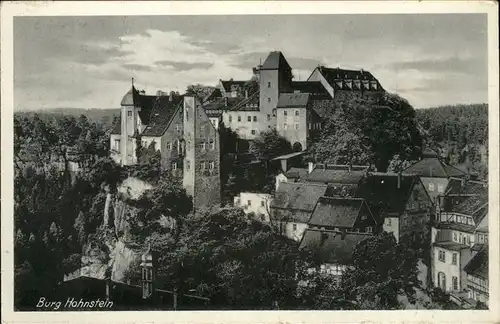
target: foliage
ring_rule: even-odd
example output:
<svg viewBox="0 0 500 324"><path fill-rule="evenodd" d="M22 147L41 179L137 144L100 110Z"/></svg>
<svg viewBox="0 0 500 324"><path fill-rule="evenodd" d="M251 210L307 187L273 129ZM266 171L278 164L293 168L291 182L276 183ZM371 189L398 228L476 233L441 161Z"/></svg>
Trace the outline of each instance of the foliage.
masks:
<svg viewBox="0 0 500 324"><path fill-rule="evenodd" d="M400 154L396 154L389 162L389 167L388 165L387 172L389 172L398 173L404 170L413 164L417 162L416 160L414 161L402 160L399 155Z"/></svg>
<svg viewBox="0 0 500 324"><path fill-rule="evenodd" d="M204 100L207 96L211 94L211 93L215 88L211 86L207 86L199 84L195 84L193 85L189 85L186 90L186 95L191 96L197 97L200 101L204 101Z"/></svg>
<svg viewBox="0 0 500 324"><path fill-rule="evenodd" d="M360 242L355 248L353 255L353 270L344 273L342 280L342 289L344 294L348 299L356 301L361 304L361 308L390 309L398 309L400 306L398 300L398 295L406 295L409 301L415 303L415 289L420 287L420 283L417 276L418 272L417 264L418 260L416 253L408 246L398 244L392 234L384 232L384 233L371 237Z"/></svg>
<svg viewBox="0 0 500 324"><path fill-rule="evenodd" d="M283 137L279 135L276 129L273 129L266 132L260 134L256 139L251 142L250 147L250 153L254 155L257 159L262 160L269 160L277 156L294 152L289 141Z"/></svg>
<svg viewBox="0 0 500 324"><path fill-rule="evenodd" d="M378 93L370 96L366 96L339 98L328 112L318 141L311 146L309 155L310 159L328 163L343 164L373 165L380 171L385 171L394 155L398 153L403 160L412 160L417 158L421 155L422 139L418 131L413 107L405 100L396 95L385 93Z"/></svg>

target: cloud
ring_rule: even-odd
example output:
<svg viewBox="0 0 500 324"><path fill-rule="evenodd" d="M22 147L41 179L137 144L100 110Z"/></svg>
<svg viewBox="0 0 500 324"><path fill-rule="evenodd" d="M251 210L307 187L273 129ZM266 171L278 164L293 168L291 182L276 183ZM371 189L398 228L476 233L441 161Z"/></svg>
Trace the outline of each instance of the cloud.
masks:
<svg viewBox="0 0 500 324"><path fill-rule="evenodd" d="M213 63L203 62L192 62L194 63L186 62L178 62L167 60L163 60L155 62L156 65L163 66L171 67L177 70L183 70L202 69L207 69L213 66Z"/></svg>
<svg viewBox="0 0 500 324"><path fill-rule="evenodd" d="M451 57L444 59L437 59L433 60L431 59L419 60L396 62L390 64L391 67L395 69L402 69L406 70L410 69L417 70L424 72L448 72L461 73L468 74L473 73L478 71L478 68L482 73L485 68L486 70L486 65L482 66L482 62L480 60L473 58L469 58L465 59L457 57Z"/></svg>
<svg viewBox="0 0 500 324"><path fill-rule="evenodd" d="M148 72L153 70L153 68L151 66L138 64L129 63L125 63L121 65L126 69L136 71L146 71Z"/></svg>

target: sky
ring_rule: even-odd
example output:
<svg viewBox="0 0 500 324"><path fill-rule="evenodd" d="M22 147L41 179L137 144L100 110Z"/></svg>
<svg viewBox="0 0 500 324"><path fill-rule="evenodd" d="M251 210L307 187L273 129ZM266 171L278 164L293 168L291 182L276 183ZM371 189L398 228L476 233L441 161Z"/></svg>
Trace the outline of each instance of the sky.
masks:
<svg viewBox="0 0 500 324"><path fill-rule="evenodd" d="M15 17L14 23L14 110L30 110L56 108L119 108L121 99L130 88L132 77L137 88L153 95L157 90L182 92L191 84L217 85L219 79L249 79L255 66L264 61L270 51L281 50L293 69L296 80L306 80L314 68L320 64L324 66L368 70L375 76L386 90L404 97L417 109L450 104L487 102L487 16L482 14L412 14L378 15L326 15L146 16L28 17Z"/></svg>

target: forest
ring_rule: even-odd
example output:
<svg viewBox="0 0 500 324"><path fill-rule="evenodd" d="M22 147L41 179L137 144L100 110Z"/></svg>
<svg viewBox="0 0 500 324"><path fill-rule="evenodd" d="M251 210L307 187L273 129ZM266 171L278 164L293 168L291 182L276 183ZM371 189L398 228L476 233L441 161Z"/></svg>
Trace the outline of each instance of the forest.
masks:
<svg viewBox="0 0 500 324"><path fill-rule="evenodd" d="M15 271L15 304L17 309L27 309L62 280L63 275L79 268L83 251L87 243L101 236L107 189L113 191L130 175L149 180L155 184L154 188L145 192L140 198L126 202L139 210L137 218L131 221L132 240L140 247L149 244L160 256L158 272L166 288L176 287L180 292L191 291L211 299L214 307L224 309L391 309L401 307L397 296L407 295L409 300L415 300L415 291L421 288L416 277L416 259L411 250L392 241L392 236L380 235L369 239L353 256L356 271L344 278L338 288L321 276L308 273L306 269L319 266L312 250L297 252L297 244L282 237L276 229L246 216L241 209L229 207L192 211L189 198L179 183L160 171L158 158L127 170L114 163L108 156L111 124L99 118L90 119L84 115L79 116L31 114L16 114L14 122L15 177L14 181ZM339 112L328 121L333 126L321 135L319 145L311 149L312 157L338 163L368 163L380 168L387 168L396 155L403 161L418 159L423 141L459 153L468 145L473 148L487 144L487 105L448 107L414 111L403 99L388 97L383 99L398 108L391 112L377 112L377 114L396 114L400 123L379 125L370 124L370 116L358 110L349 112L358 116L361 123L344 125L334 120L345 112ZM250 153L262 159L289 152L292 147L271 131L250 145ZM249 171L242 167L242 171L223 174L227 196L243 190L248 173L263 174L259 171ZM375 281L363 274L372 271L380 271L382 262L388 262L392 259L405 262L406 271L398 272L382 267L383 272ZM166 216L174 218L177 225L174 230L158 227L158 219ZM78 160L83 171L77 178L72 178L70 164ZM392 246L384 260L375 259L376 249ZM271 176L260 180L260 188L272 190ZM131 268L127 276L132 280L138 280L138 268ZM383 152L382 138L391 143L391 150ZM476 157L472 162L477 169L482 165ZM297 285L301 280L311 283L303 287ZM385 294L388 288L398 293L390 295ZM417 122L425 131L416 132ZM235 139L230 131L222 136ZM393 132L383 130L392 125ZM403 132L409 136L397 136ZM374 262L360 262L369 259Z"/></svg>

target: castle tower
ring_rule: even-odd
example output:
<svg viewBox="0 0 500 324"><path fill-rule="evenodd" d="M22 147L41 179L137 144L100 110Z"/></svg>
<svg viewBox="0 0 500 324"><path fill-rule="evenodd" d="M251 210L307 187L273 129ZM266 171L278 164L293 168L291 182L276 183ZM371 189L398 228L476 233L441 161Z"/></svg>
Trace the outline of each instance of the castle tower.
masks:
<svg viewBox="0 0 500 324"><path fill-rule="evenodd" d="M142 271L142 293L143 299L148 299L152 297L154 292L154 282L155 278L154 267L153 253L149 244L147 251L141 256L142 261L141 265Z"/></svg>
<svg viewBox="0 0 500 324"><path fill-rule="evenodd" d="M291 90L292 74L292 69L281 52L275 51L270 53L262 65L258 69L260 88L260 94L259 105L262 116L261 120L267 122L272 128L276 128L276 109L280 92L281 93Z"/></svg>
<svg viewBox="0 0 500 324"><path fill-rule="evenodd" d="M120 146L120 158L122 165L131 165L137 162L135 151L136 147L135 139L133 137L138 130L139 118L138 114L140 107L135 106L135 99L139 94L133 85L132 87L123 98L121 102L121 132L119 148Z"/></svg>
<svg viewBox="0 0 500 324"><path fill-rule="evenodd" d="M203 207L210 207L216 205L220 205L221 201L220 166L220 139L219 134L207 116L199 101L193 97L184 97L184 104L183 119L184 129L185 151L183 174L183 185L189 195L193 197L193 206L196 208Z"/></svg>

